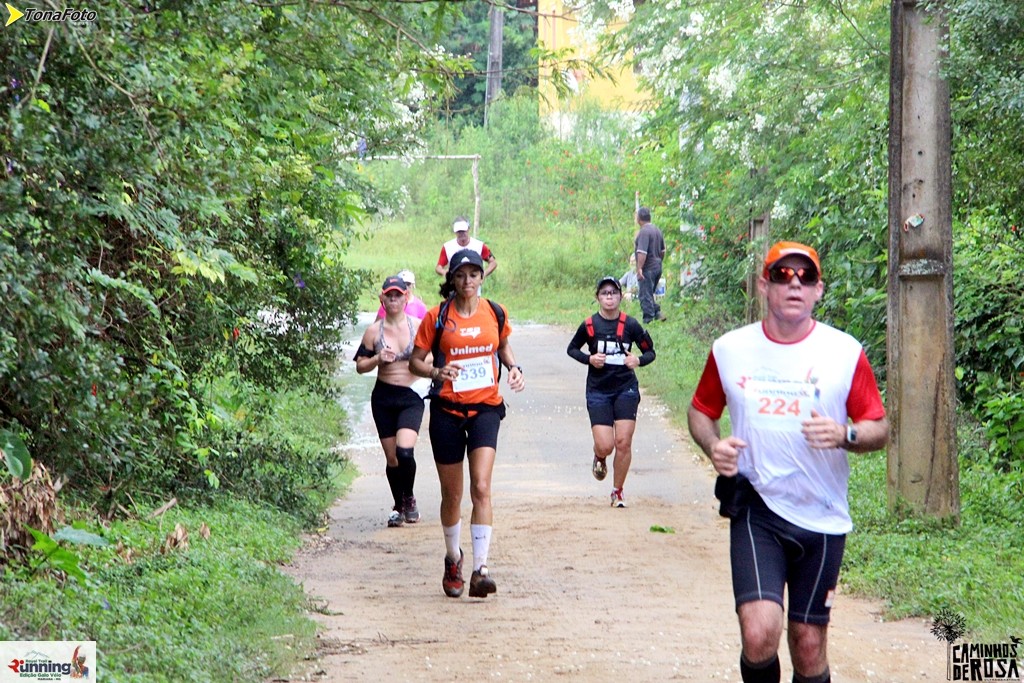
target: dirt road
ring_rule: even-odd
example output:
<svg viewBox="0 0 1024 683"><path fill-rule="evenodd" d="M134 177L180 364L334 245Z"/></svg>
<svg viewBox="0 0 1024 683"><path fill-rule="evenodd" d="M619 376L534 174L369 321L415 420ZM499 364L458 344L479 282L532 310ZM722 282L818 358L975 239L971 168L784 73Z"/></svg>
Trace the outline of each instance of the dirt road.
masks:
<svg viewBox="0 0 1024 683"><path fill-rule="evenodd" d="M643 395L634 448L634 463L625 487L628 509L609 508L610 480L598 482L590 475L591 445L583 395L585 368L564 354L570 332L546 326L516 326L512 341L527 378L527 389L518 395L505 391L510 410L501 431L493 485L496 520L489 564L499 592L485 599L448 599L441 590L444 544L438 516L439 492L425 422L417 448L417 494L423 518L419 524L389 530L385 523L390 506L383 459L365 403L352 403L358 431L347 452L363 473L346 497L335 504L326 536L314 541L287 570L322 608L321 656L312 670L292 680L391 681L738 681L739 640L731 593L726 522L716 514L712 471L654 396ZM944 681L946 646L930 634L924 621L882 622L882 606L843 594L840 588L830 633L830 656L833 681ZM464 502L463 548L469 548L468 493ZM373 377L352 377L367 401ZM791 680L788 655L783 651L783 681ZM652 524L673 528L675 533L651 532ZM657 362L639 373L658 372Z"/></svg>

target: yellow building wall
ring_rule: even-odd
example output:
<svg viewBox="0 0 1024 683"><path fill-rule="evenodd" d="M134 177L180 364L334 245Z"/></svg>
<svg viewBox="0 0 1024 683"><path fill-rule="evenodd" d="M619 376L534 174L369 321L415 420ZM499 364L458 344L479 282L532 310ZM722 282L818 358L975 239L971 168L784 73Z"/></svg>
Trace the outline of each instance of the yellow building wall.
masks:
<svg viewBox="0 0 1024 683"><path fill-rule="evenodd" d="M650 104L649 96L639 91L636 78L631 67L612 70L614 80L602 77L590 77L580 70L573 73L578 85L577 94L567 100L559 101L554 87L551 82L552 65L541 63L539 69L540 114L544 118L556 117L560 114L570 113L584 99L595 100L606 110L635 112L645 110ZM582 39L578 21L571 10L566 9L562 0L538 0L538 42L544 47L551 50L570 49L572 58L592 58L597 46L581 44ZM618 31L626 24L618 22L608 26L609 31Z"/></svg>

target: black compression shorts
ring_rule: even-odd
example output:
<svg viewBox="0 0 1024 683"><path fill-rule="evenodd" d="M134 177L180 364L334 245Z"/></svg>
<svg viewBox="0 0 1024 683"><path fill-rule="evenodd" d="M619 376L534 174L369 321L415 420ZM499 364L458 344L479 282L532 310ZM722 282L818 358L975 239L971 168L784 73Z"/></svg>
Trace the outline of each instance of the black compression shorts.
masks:
<svg viewBox="0 0 1024 683"><path fill-rule="evenodd" d="M434 459L438 464L454 464L461 463L468 452L484 447L496 448L499 429L502 415L498 410L483 410L470 417L454 414L432 402L430 414L429 433Z"/></svg>
<svg viewBox="0 0 1024 683"><path fill-rule="evenodd" d="M613 427L616 420L629 420L636 421L640 399L639 389L634 384L614 392L603 392L590 390L586 392L587 409L590 418L591 426L602 425Z"/></svg>
<svg viewBox="0 0 1024 683"><path fill-rule="evenodd" d="M730 532L733 587L736 606L758 600L769 600L783 606L783 587L788 584L789 596L788 621L828 625L845 546L845 535L833 535L810 531L790 523L769 509L756 491L750 490L748 507L731 520Z"/></svg>
<svg viewBox="0 0 1024 683"><path fill-rule="evenodd" d="M418 433L420 428L424 411L424 400L411 388L377 381L371 393L371 411L380 439L394 437L399 429L410 429Z"/></svg>

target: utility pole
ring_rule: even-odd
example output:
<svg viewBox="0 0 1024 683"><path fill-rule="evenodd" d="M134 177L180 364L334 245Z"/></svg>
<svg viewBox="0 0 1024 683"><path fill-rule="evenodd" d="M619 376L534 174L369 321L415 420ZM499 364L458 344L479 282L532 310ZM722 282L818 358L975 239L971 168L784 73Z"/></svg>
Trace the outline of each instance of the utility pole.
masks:
<svg viewBox="0 0 1024 683"><path fill-rule="evenodd" d="M487 66L484 114L484 123L486 128L489 122L489 114L491 103L500 95L502 84L503 54L503 38L504 12L496 4L492 4L489 10L490 27Z"/></svg>
<svg viewBox="0 0 1024 683"><path fill-rule="evenodd" d="M935 517L959 517L960 505L955 424L955 396L953 330L950 102L948 84L940 75L940 60L948 45L948 27L945 15L927 12L919 0L892 0L889 161L888 367L887 394L891 436L888 451L888 495L890 510L908 503L912 511Z"/></svg>

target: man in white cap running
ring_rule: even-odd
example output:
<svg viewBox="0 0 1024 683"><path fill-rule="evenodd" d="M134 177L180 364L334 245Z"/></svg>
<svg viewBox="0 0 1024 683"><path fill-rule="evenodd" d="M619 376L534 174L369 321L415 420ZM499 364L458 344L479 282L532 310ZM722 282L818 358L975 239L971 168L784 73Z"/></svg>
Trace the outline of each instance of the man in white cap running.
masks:
<svg viewBox="0 0 1024 683"><path fill-rule="evenodd" d="M453 223L453 231L457 237L445 242L441 250L435 270L438 274L444 276L447 272L451 256L461 249L470 249L480 254L485 265L484 278L488 276L496 269L497 265L495 256L484 242L469 235L470 226L467 219L460 216Z"/></svg>

